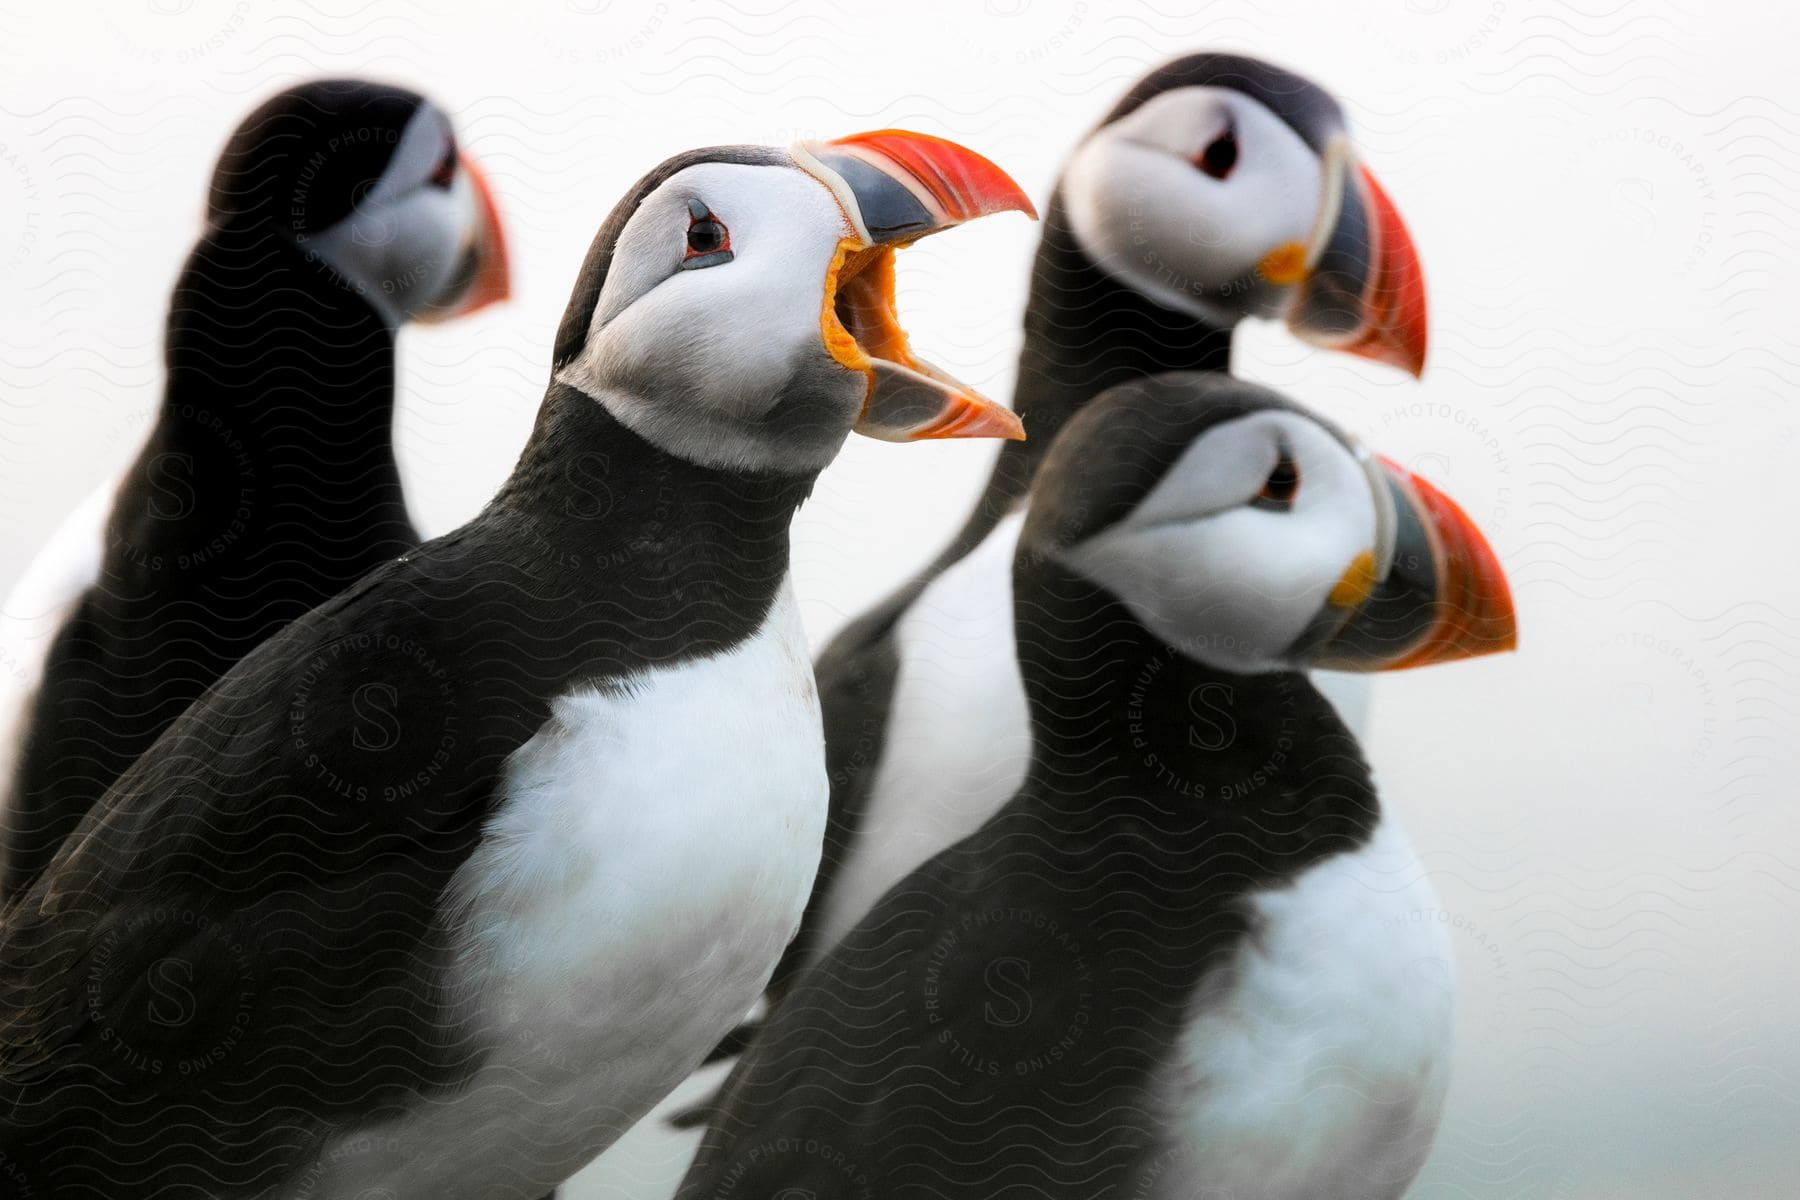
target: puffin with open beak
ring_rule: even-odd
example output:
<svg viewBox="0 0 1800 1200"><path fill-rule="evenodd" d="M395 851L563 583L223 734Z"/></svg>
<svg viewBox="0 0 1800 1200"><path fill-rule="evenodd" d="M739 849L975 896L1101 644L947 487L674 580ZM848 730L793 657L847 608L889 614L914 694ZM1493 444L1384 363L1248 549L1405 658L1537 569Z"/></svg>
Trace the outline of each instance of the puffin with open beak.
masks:
<svg viewBox="0 0 1800 1200"><path fill-rule="evenodd" d="M727 1080L716 1115L678 1195L683 1200L795 1195L893 1197L923 1195L1398 1200L1425 1159L1439 1119L1451 1049L1453 965L1431 886L1378 792L1355 739L1305 673L1316 666L1363 672L1445 663L1513 649L1517 626L1503 569L1478 529L1448 497L1279 395L1227 377L1186 373L1117 386L1070 421L1044 465L1012 559L1018 653L1035 737L1027 780L990 821L906 875L795 983Z"/></svg>
<svg viewBox="0 0 1800 1200"><path fill-rule="evenodd" d="M257 107L233 132L212 177L205 230L173 289L165 349L167 383L148 441L121 481L100 490L66 520L8 600L0 625L0 658L17 665L0 696L0 898L26 890L97 798L203 690L269 634L420 541L407 513L392 442L398 329L410 322L437 322L476 312L508 295L507 251L491 190L442 109L410 90L357 80L324 80L291 87Z"/></svg>
<svg viewBox="0 0 1800 1200"><path fill-rule="evenodd" d="M1024 699L1012 650L1010 568L1017 523L1002 522L1019 507L1054 436L1092 397L1121 382L1168 370L1228 371L1233 328L1247 318L1282 320L1302 340L1419 374L1425 362L1427 331L1424 277L1408 231L1373 173L1358 160L1340 105L1312 81L1258 60L1230 54L1195 54L1167 64L1142 78L1075 150L1048 205L1032 278L1014 406L1032 437L1003 448L986 489L956 539L927 569L834 637L817 661L832 789L832 813L820 878L800 937L776 974L775 995L794 968L823 954L898 877L985 821L1019 785L1030 753ZM1360 680L1333 691L1360 700Z"/></svg>
<svg viewBox="0 0 1800 1200"><path fill-rule="evenodd" d="M753 1002L797 925L817 867L827 804L818 702L789 573L789 521L853 430L890 440L1019 435L1017 420L913 354L894 315L891 256L905 244L972 218L1031 205L989 161L949 141L892 130L790 148L723 147L677 155L639 180L598 231L556 336L552 374L534 432L501 492L471 523L383 566L264 643L219 680L108 790L0 927L0 1155L44 1193L444 1197L541 1196L593 1158L680 1081Z"/></svg>

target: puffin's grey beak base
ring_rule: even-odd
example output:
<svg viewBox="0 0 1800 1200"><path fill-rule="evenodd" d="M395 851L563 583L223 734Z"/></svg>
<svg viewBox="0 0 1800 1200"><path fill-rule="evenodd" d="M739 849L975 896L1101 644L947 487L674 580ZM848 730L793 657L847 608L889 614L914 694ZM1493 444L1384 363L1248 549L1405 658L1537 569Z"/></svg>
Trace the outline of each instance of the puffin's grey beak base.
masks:
<svg viewBox="0 0 1800 1200"><path fill-rule="evenodd" d="M1516 617L1509 586L1496 554L1473 521L1447 495L1399 465L1383 458L1378 465L1395 517L1391 558L1384 571L1373 550L1360 555L1335 587L1321 620L1325 634L1313 650L1295 655L1300 660L1321 668L1364 672L1414 667L1508 651L1517 647Z"/></svg>

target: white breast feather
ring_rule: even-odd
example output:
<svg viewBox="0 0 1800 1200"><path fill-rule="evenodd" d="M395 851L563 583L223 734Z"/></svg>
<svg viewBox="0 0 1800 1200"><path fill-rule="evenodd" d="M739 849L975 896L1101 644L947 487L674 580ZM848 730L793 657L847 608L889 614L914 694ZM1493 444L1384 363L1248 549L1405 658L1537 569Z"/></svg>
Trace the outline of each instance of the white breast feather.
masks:
<svg viewBox="0 0 1800 1200"><path fill-rule="evenodd" d="M1254 905L1262 927L1237 956L1233 969L1216 972L1196 993L1180 1056L1162 1083L1169 1108L1167 1162L1154 1193L1165 1200L1202 1196L1224 1200L1393 1200L1403 1194L1428 1153L1444 1097L1452 1031L1454 973L1447 932L1433 917L1439 906L1403 832L1388 817L1364 849L1325 860L1288 887L1263 894Z"/></svg>
<svg viewBox="0 0 1800 1200"><path fill-rule="evenodd" d="M109 484L95 491L62 521L42 551L34 558L8 595L0 615L0 803L4 802L11 780L28 707L41 683L48 649L82 596L97 581L103 556L105 523L117 484Z"/></svg>
<svg viewBox="0 0 1800 1200"><path fill-rule="evenodd" d="M450 912L461 913L466 946L459 985L478 997L494 1047L471 1089L383 1127L360 1130L323 1159L343 1158L342 1175L322 1178L310 1194L336 1195L381 1185L399 1196L538 1194L588 1162L678 1084L754 1002L796 927L818 865L827 796L819 712L807 650L790 588L784 587L762 631L729 653L637 677L626 689L583 690L556 700L550 721L507 762L503 801L451 886Z"/></svg>
<svg viewBox="0 0 1800 1200"><path fill-rule="evenodd" d="M829 894L818 954L847 932L897 879L981 825L1019 788L1029 767L1031 748L1028 715L1015 653L1011 579L1012 560L1023 516L1008 516L976 549L931 582L897 623L894 632L899 665L883 746L863 823Z"/></svg>

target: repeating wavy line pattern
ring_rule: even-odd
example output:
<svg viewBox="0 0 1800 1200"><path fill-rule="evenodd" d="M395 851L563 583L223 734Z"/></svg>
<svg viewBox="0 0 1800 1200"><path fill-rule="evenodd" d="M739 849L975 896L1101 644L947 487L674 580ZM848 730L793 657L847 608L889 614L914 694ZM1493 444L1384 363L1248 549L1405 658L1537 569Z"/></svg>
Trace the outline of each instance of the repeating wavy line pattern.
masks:
<svg viewBox="0 0 1800 1200"><path fill-rule="evenodd" d="M205 170L232 121L275 87L321 72L365 72L419 85L444 101L498 187L518 252L517 302L462 326L403 335L397 429L411 507L422 528L439 531L470 515L508 470L539 401L554 323L595 222L628 181L675 145L785 139L889 123L942 132L984 150L1043 196L1071 142L1150 63L1203 44L1267 55L1313 74L1347 100L1362 147L1415 229L1433 290L1433 353L1424 385L1321 357L1262 327L1239 335L1245 372L1323 407L1386 452L1448 485L1489 532L1514 578L1525 637L1518 659L1382 682L1370 758L1434 877L1459 956L1459 1052L1448 1117L1415 1197L1781 1196L1800 1114L1800 1061L1781 1007L1794 984L1785 915L1800 903L1800 822L1792 801L1800 760L1800 596L1788 531L1799 508L1792 281L1800 262L1800 100L1783 57L1800 32L1795 13L1669 3L1378 0L1358 5L1000 0L912 7L905 31L796 0L693 5L676 0L553 0L455 16L420 0L312 0L271 12L233 0L147 0L75 38L55 5L11 5L0 13L0 503L0 577L14 578L62 515L136 453L158 392L165 290L196 229ZM798 586L816 640L913 568L966 509L988 450L854 446L820 484L795 534ZM924 244L903 257L900 306L922 352L993 396L1009 395L1031 230L998 225ZM667 1192L692 1146L647 1124L567 1193L648 1200Z"/></svg>

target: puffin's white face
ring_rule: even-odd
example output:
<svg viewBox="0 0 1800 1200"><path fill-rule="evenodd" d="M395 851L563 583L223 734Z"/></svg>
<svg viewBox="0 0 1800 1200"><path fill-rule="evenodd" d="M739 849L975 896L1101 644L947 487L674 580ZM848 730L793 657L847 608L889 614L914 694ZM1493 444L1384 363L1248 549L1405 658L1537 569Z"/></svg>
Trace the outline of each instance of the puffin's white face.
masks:
<svg viewBox="0 0 1800 1200"><path fill-rule="evenodd" d="M858 234L828 187L796 168L774 165L705 161L674 174L641 202L622 231L581 352L557 377L602 402L626 425L671 453L712 465L752 467L823 465L849 432L868 386L864 378L833 360L821 337L832 265L840 244ZM790 408L802 396L822 401L812 420Z"/></svg>
<svg viewBox="0 0 1800 1200"><path fill-rule="evenodd" d="M504 295L504 256L500 249L497 220L484 185L469 162L459 155L450 122L436 107L424 104L406 125L380 178L357 200L352 211L329 228L304 239L303 248L319 254L395 325L410 320L439 321L501 296L472 296L471 292L492 288L495 269Z"/></svg>
<svg viewBox="0 0 1800 1200"><path fill-rule="evenodd" d="M1293 128L1260 103L1230 88L1191 86L1165 91L1118 121L1101 128L1079 147L1064 173L1063 190L1074 235L1091 260L1122 282L1170 307L1228 327L1245 315L1273 316L1287 300L1283 268L1291 265L1277 259L1264 271L1265 260L1284 247L1307 247L1316 240L1326 166Z"/></svg>
<svg viewBox="0 0 1800 1200"><path fill-rule="evenodd" d="M1396 515L1378 464L1317 423L1289 410L1266 410L1220 423L1196 438L1127 518L1058 553L1067 565L1117 596L1152 633L1194 659L1235 672L1265 671L1292 665L1286 656L1350 579L1386 571L1394 555ZM1367 569L1355 570L1367 555Z"/></svg>

